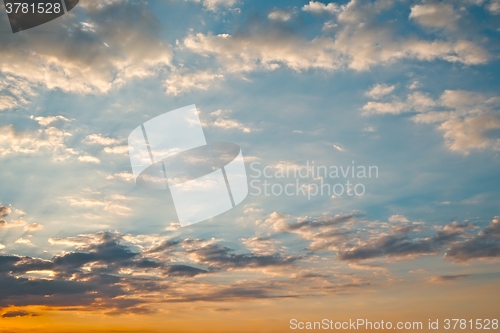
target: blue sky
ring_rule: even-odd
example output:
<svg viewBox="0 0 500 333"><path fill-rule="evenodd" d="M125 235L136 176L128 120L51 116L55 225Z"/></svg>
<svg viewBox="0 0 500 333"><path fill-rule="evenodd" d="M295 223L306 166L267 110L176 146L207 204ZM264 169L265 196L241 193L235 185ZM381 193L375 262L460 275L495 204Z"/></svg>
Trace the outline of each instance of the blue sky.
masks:
<svg viewBox="0 0 500 333"><path fill-rule="evenodd" d="M305 289L289 287L287 277L293 270L321 276L329 283L346 279L364 289L388 287L376 273L397 281L459 281L485 277L498 281L497 263L500 252L498 221L500 146L500 61L498 56L500 32L500 1L341 1L337 2L204 0L196 1L143 1L112 0L100 2L83 1L67 15L39 27L12 35L6 15L0 14L0 164L0 202L3 209L0 228L0 255L57 262L57 258L73 253L99 253L107 241L136 253L135 260L154 257L155 269L183 265L200 270L192 274L163 276L166 284L171 278L187 301L183 286L200 274L207 295L213 295L211 280L226 282L229 290L245 277L254 283L284 283L284 291L305 296L318 281L304 282ZM162 113L196 103L208 141L228 141L240 145L250 174L252 161L264 166L317 164L326 166L377 165L380 177L364 180L367 194L357 197L248 196L240 206L210 220L180 229L169 192L145 190L134 185L128 155L127 136L140 124ZM9 297L21 306L42 305L21 292ZM110 265L105 256L86 263L87 270L98 275L99 263ZM133 281L136 275L123 269L106 273ZM170 239L176 251L153 250ZM216 248L224 253L218 260L207 254ZM328 260L339 270L322 268L321 260ZM134 263L136 269L153 276L157 273ZM67 278L55 268L51 268L59 282ZM421 269L425 277L416 279L412 271ZM270 292L265 287L256 296ZM390 239L401 246L390 246Z"/></svg>

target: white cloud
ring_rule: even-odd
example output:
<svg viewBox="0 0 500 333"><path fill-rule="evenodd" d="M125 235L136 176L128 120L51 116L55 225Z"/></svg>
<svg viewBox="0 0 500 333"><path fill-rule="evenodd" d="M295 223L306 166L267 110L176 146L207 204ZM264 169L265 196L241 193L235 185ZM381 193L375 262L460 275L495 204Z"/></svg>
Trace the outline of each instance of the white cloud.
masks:
<svg viewBox="0 0 500 333"><path fill-rule="evenodd" d="M30 98L36 96L35 92L28 81L21 79L14 78L13 76L7 75L6 77L0 78L0 111L14 108L19 107L23 107L29 103Z"/></svg>
<svg viewBox="0 0 500 333"><path fill-rule="evenodd" d="M260 255L272 255L277 253L278 249L277 245L278 241L275 239L263 237L252 237L250 238L244 238L240 239L245 246L253 253Z"/></svg>
<svg viewBox="0 0 500 333"><path fill-rule="evenodd" d="M406 102L408 104L415 110L419 112L429 111L428 110L436 105L436 102L430 97L426 94L418 91L408 95Z"/></svg>
<svg viewBox="0 0 500 333"><path fill-rule="evenodd" d="M445 121L450 118L451 114L448 112L442 111L436 112L430 111L432 112L421 113L416 115L411 119L417 123L441 123Z"/></svg>
<svg viewBox="0 0 500 333"><path fill-rule="evenodd" d="M362 109L365 115L372 114L398 114L406 112L415 111L421 112L429 110L427 109L435 105L435 101L427 95L421 92L415 92L407 95L406 101L402 101L393 97L393 101L385 102L377 102L371 101L364 105ZM364 94L369 95L371 90Z"/></svg>
<svg viewBox="0 0 500 333"><path fill-rule="evenodd" d="M365 104L362 109L366 112L362 113L365 115L370 114L398 114L409 111L409 106L405 103L400 101L384 102L375 102L371 101Z"/></svg>
<svg viewBox="0 0 500 333"><path fill-rule="evenodd" d="M419 81L416 80L414 81L407 87L411 90L417 89L417 88L421 87L421 85Z"/></svg>
<svg viewBox="0 0 500 333"><path fill-rule="evenodd" d="M245 126L233 119L218 119L211 123L212 126L224 129L237 129L241 130L246 133L250 133L251 132L251 128Z"/></svg>
<svg viewBox="0 0 500 333"><path fill-rule="evenodd" d="M440 28L455 29L457 25L457 21L459 17L459 15L455 13L453 6L449 4L435 3L437 4L430 4L416 5L411 8L410 18L415 20L421 25L427 27Z"/></svg>
<svg viewBox="0 0 500 333"><path fill-rule="evenodd" d="M326 13L335 14L341 12L343 8L337 4L332 2L332 3L325 4L321 2L317 1L310 1L309 4L304 5L301 10L317 14Z"/></svg>
<svg viewBox="0 0 500 333"><path fill-rule="evenodd" d="M374 99L378 99L384 96L389 94L394 90L395 86L394 85L388 86L390 85L380 84L376 84L373 88L365 93L365 95L370 97Z"/></svg>
<svg viewBox="0 0 500 333"><path fill-rule="evenodd" d="M33 246L33 245L29 239L21 238L20 238L15 241L15 244L20 244L29 246Z"/></svg>
<svg viewBox="0 0 500 333"><path fill-rule="evenodd" d="M165 81L166 93L169 95L173 95L175 96L187 91L194 89L207 90L212 86L219 80L223 79L225 77L223 75L210 72L211 71L200 71L196 72L188 73L175 72L171 73L167 80Z"/></svg>
<svg viewBox="0 0 500 333"><path fill-rule="evenodd" d="M12 125L7 125L9 126L0 127L0 156L4 156L14 154L38 154L44 152L51 152L55 160L67 159L70 156L78 154L75 150L66 146L65 139L72 135L69 133L53 127L51 127L34 131L17 132Z"/></svg>
<svg viewBox="0 0 500 333"><path fill-rule="evenodd" d="M132 210L128 207L122 204L121 204L114 202L108 202L103 209L117 215L123 216L127 216L131 214Z"/></svg>
<svg viewBox="0 0 500 333"><path fill-rule="evenodd" d="M18 104L16 100L11 96L7 96L3 95L4 96L0 96L0 110L10 109L18 106Z"/></svg>
<svg viewBox="0 0 500 333"><path fill-rule="evenodd" d="M484 95L473 92L461 90L445 90L440 98L440 103L445 106L451 108L459 109L463 109L467 110L475 105L485 101L487 99Z"/></svg>
<svg viewBox="0 0 500 333"><path fill-rule="evenodd" d="M495 130L500 130L500 115L491 113L480 114L480 115L461 118L456 117L445 121L437 128L444 132L445 144L451 150L466 153L473 149L483 149L490 148L496 150L500 150L500 139L488 138L488 131Z"/></svg>
<svg viewBox="0 0 500 333"><path fill-rule="evenodd" d="M108 154L127 155L129 151L129 147L125 145L121 146L109 147L105 147L103 151Z"/></svg>
<svg viewBox="0 0 500 333"><path fill-rule="evenodd" d="M345 152L346 150L345 148L340 145L336 144L331 144L332 147L341 152Z"/></svg>
<svg viewBox="0 0 500 333"><path fill-rule="evenodd" d="M211 11L216 11L224 7L232 7L238 3L238 1L236 0L190 0L192 1L200 3L201 2L202 3L204 7Z"/></svg>
<svg viewBox="0 0 500 333"><path fill-rule="evenodd" d="M228 118L228 114L232 112L231 110L225 110L219 109L209 114L214 119L208 122L203 122L203 126L208 126L220 128L227 130L232 129L237 129L242 131L245 133L250 133L253 129L243 124L235 119Z"/></svg>

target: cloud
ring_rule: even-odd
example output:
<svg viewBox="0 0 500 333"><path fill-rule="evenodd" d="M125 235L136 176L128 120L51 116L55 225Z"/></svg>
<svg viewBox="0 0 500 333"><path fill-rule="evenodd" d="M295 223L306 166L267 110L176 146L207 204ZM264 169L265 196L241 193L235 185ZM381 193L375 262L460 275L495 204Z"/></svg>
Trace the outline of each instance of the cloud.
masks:
<svg viewBox="0 0 500 333"><path fill-rule="evenodd" d="M253 253L260 255L272 255L278 252L278 248L277 245L278 241L270 237L253 237L249 238L242 238L241 240L244 245Z"/></svg>
<svg viewBox="0 0 500 333"><path fill-rule="evenodd" d="M29 224L24 227L24 231L27 232L31 232L38 231L42 229L43 229L43 225L38 223L32 223L30 224Z"/></svg>
<svg viewBox="0 0 500 333"><path fill-rule="evenodd" d="M340 145L336 144L332 144L331 143L332 147L341 152L345 152L346 150L347 149L343 147Z"/></svg>
<svg viewBox="0 0 500 333"><path fill-rule="evenodd" d="M72 135L68 132L52 127L45 128L33 131L29 131L17 132L12 125L7 125L9 126L0 127L0 156L5 156L15 154L30 154L51 153L55 161L56 160L64 160L70 157L78 154L78 152L72 148L69 148L66 144L66 139Z"/></svg>
<svg viewBox="0 0 500 333"><path fill-rule="evenodd" d="M33 246L33 243L32 245L31 240L23 238L20 238L15 241L15 244L20 244L29 246Z"/></svg>
<svg viewBox="0 0 500 333"><path fill-rule="evenodd" d="M490 12L491 14L495 15L499 15L500 13L500 0L491 0L488 5L487 8Z"/></svg>
<svg viewBox="0 0 500 333"><path fill-rule="evenodd" d="M364 115L375 114L390 114L394 115L410 111L411 107L407 104L401 101L383 102L373 102L371 101L363 106L362 110L364 110Z"/></svg>
<svg viewBox="0 0 500 333"><path fill-rule="evenodd" d="M0 217L4 217L10 215L12 211L12 207L10 206L1 206L0 204Z"/></svg>
<svg viewBox="0 0 500 333"><path fill-rule="evenodd" d="M229 270L240 268L238 269L260 268L267 267L286 266L291 265L299 259L298 257L286 256L286 257L276 254L269 255L249 254L237 254L227 247L215 244L208 244L208 245L195 249L187 251L191 259L200 264L207 265L214 268Z"/></svg>
<svg viewBox="0 0 500 333"><path fill-rule="evenodd" d="M31 313L24 311L8 311L2 314L2 318L7 318L24 317L30 317L37 316L37 314L35 313Z"/></svg>
<svg viewBox="0 0 500 333"><path fill-rule="evenodd" d="M279 214L275 212L265 221L258 224L262 228L268 227L279 233L293 233L310 242L305 250L314 251L335 251L337 260L355 263L377 258L402 259L410 259L422 256L436 256L446 250L445 258L456 261L464 261L477 257L500 257L500 227L500 219L495 218L491 225L474 236L475 225L467 222L463 223L453 222L440 227L430 235L429 228L421 223L410 223L407 218L401 215L394 215L389 218L390 223L362 220L362 213L356 212L345 214L339 214L332 217L325 215L315 219L307 218L292 219L289 215ZM250 243L259 242L259 238L243 240ZM266 241L266 237L261 240Z"/></svg>
<svg viewBox="0 0 500 333"><path fill-rule="evenodd" d="M364 115L383 114L390 114L394 115L411 112L418 113L411 119L418 123L435 123L437 129L443 132L445 144L450 150L466 154L475 149L487 149L500 150L500 139L490 136L491 131L500 130L500 115L498 111L500 104L500 97L488 97L480 93L460 90L445 90L438 99L434 99L424 93L417 91L409 93L404 101L396 96L383 96L387 101L369 101L362 108Z"/></svg>
<svg viewBox="0 0 500 333"><path fill-rule="evenodd" d="M389 217L389 222L396 223L407 223L410 221L403 215L391 215L393 216Z"/></svg>
<svg viewBox="0 0 500 333"><path fill-rule="evenodd" d="M89 163L98 164L100 164L100 160L96 157L90 155L86 155L84 156L80 156L78 157L78 161Z"/></svg>
<svg viewBox="0 0 500 333"><path fill-rule="evenodd" d="M8 222L6 220L2 219L0 219L0 228L14 228L21 227L26 225L26 221L21 217L15 220L12 220Z"/></svg>
<svg viewBox="0 0 500 333"><path fill-rule="evenodd" d="M37 95L33 88L27 80L19 79L9 75L6 76L0 79L0 111L20 107L26 106L31 98Z"/></svg>
<svg viewBox="0 0 500 333"><path fill-rule="evenodd" d="M409 18L413 19L421 25L427 27L439 28L456 29L459 16L455 11L451 4L424 4L422 5L416 5L411 8L411 12Z"/></svg>
<svg viewBox="0 0 500 333"><path fill-rule="evenodd" d="M295 13L293 12L295 11L279 9L273 11L268 14L268 17L270 20L281 21L285 22L291 20Z"/></svg>
<svg viewBox="0 0 500 333"><path fill-rule="evenodd" d="M199 3L201 2L206 9L212 11L217 11L224 7L228 7L229 8L234 6L239 2L236 0L189 0Z"/></svg>
<svg viewBox="0 0 500 333"><path fill-rule="evenodd" d="M189 91L193 89L203 90L207 90L214 85L217 81L221 80L225 77L221 74L214 73L210 71L206 71L186 72L180 71L182 72L172 72L169 76L165 82L166 91L167 95L171 95L176 96L182 93Z"/></svg>
<svg viewBox="0 0 500 333"><path fill-rule="evenodd" d="M324 33L310 39L266 20L255 24L250 24L245 30L232 34L192 33L177 43L179 49L201 56L200 61L211 65L217 70L202 70L194 71L187 68L173 70L165 83L167 95L177 95L195 89L207 90L229 75L237 75L246 79L243 74L256 71L273 71L279 68L286 68L299 72L310 70L325 71L342 71L347 68L357 71L366 71L376 66L391 64L403 60L432 61L439 60L468 65L484 64L492 57L479 43L463 39L441 37L436 39L396 34L394 28L380 24L379 15L390 8L395 2L389 1L361 2L353 0L342 6L332 3L326 4L312 0L302 7L302 11L318 14L322 13L335 14L335 19L324 23ZM283 9L275 9L267 15L270 20L290 20L293 10ZM413 15L425 20L421 7L415 6ZM334 26L336 34L332 36L329 32Z"/></svg>
<svg viewBox="0 0 500 333"><path fill-rule="evenodd" d="M85 143L93 145L99 145L106 146L115 145L120 143L123 141L117 139L106 137L100 134L91 134L86 137L84 141Z"/></svg>
<svg viewBox="0 0 500 333"><path fill-rule="evenodd" d="M348 261L357 261L381 257L400 258L409 258L427 255L436 255L440 253L443 248L464 235L464 230L471 226L468 224L459 224L455 222L442 228L432 237L416 238L410 238L409 235L415 228L406 228L403 230L400 228L393 229L388 233L373 236L365 240L359 240L357 244L347 249L342 250L337 253L337 257L341 260Z"/></svg>
<svg viewBox="0 0 500 333"><path fill-rule="evenodd" d="M271 30L266 34L232 36L227 34L213 35L205 35L201 33L188 36L183 43L188 50L203 55L212 55L216 56L225 69L230 72L249 72L257 69L272 70L284 66L297 71L313 68L333 70L341 65L335 61L333 53L333 39L321 37L311 41L302 39L297 36L281 35L276 31Z"/></svg>
<svg viewBox="0 0 500 333"><path fill-rule="evenodd" d="M299 258L275 253L266 254L242 253L221 245L214 239L205 239L164 240L158 243L164 237L147 235L123 235L119 233L99 232L99 233L49 239L49 244L76 247L76 250L66 251L55 255L49 260L14 255L8 256L0 256L0 283L5 287L0 290L0 307L15 306L43 305L57 308L74 306L86 310L110 313L152 312L156 302L178 302L201 301L215 302L242 299L277 298L286 297L280 291L289 288L289 283L276 281L264 283L248 279L244 282L218 275L223 281L214 276L215 281L204 281L192 279L198 275L209 274L215 275L237 269L281 269L294 267ZM40 272L49 273L40 278Z"/></svg>
<svg viewBox="0 0 500 333"><path fill-rule="evenodd" d="M262 223L262 226L270 226L275 232L282 233L291 233L299 235L303 238L311 241L308 250L318 251L321 250L333 250L338 249L338 245L342 243L351 232L347 226L352 225L361 214L355 212L348 214L338 214L334 216L322 216L315 219L307 218L300 218L295 221L291 221L291 217L273 212L268 219Z"/></svg>
<svg viewBox="0 0 500 333"><path fill-rule="evenodd" d="M149 253L147 254L153 253L169 251L173 250L182 242L179 240L168 239L163 241L159 244L152 247L145 251L145 253Z"/></svg>
<svg viewBox="0 0 500 333"><path fill-rule="evenodd" d="M131 198L123 196L117 195L112 195L108 196L102 195L99 193L95 195L90 197L84 195L82 196L68 196L63 198L67 200L71 206L75 206L80 208L85 211L90 211L97 210L101 212L101 217L103 211L105 211L115 215L124 216L129 216L132 211L124 202Z"/></svg>
<svg viewBox="0 0 500 333"><path fill-rule="evenodd" d="M455 118L449 119L442 123L438 128L444 132L445 144L451 150L466 153L473 149L483 149L490 148L494 150L500 150L500 139L497 139L488 137L488 132L492 130L500 130L500 118L498 114L490 113L486 113L481 115L462 118Z"/></svg>
<svg viewBox="0 0 500 333"><path fill-rule="evenodd" d="M70 120L63 116L59 115L58 116L38 117L31 116L30 118L33 119L39 123L40 125L45 127L55 122L59 121L63 121L67 122L70 121Z"/></svg>
<svg viewBox="0 0 500 333"><path fill-rule="evenodd" d="M459 262L465 262L474 259L492 259L500 257L500 217L495 217L488 226L483 229L475 236L463 242L453 244L450 249L446 251L445 258L448 259Z"/></svg>
<svg viewBox="0 0 500 333"><path fill-rule="evenodd" d="M160 23L143 3L123 1L109 1L96 6L90 1L81 1L78 7L81 15L70 14L50 23L56 33L47 34L27 33L22 35L4 34L0 37L2 63L0 65L0 73L13 77L16 81L29 83L30 87L39 86L49 89L59 89L66 92L83 93L105 93L114 87L120 86L134 78L142 78L156 74L163 67L169 66L172 58L171 48L160 38ZM7 17L2 15L2 26L8 26ZM18 98L16 104L22 104Z"/></svg>
<svg viewBox="0 0 500 333"><path fill-rule="evenodd" d="M460 275L449 275L435 276L428 278L428 281L432 283L450 282L453 281L462 280L468 277L468 275L462 274Z"/></svg>
<svg viewBox="0 0 500 333"><path fill-rule="evenodd" d="M380 84L376 84L375 86L365 93L365 95L374 99L379 99L384 96L389 94L394 90L395 86L394 85L388 86L390 85Z"/></svg>
<svg viewBox="0 0 500 333"><path fill-rule="evenodd" d="M201 123L205 126L209 126L219 128L226 130L236 129L241 131L245 133L249 133L255 130L241 123L235 119L231 119L226 115L232 111L230 110L225 110L219 109L209 114L212 120Z"/></svg>
<svg viewBox="0 0 500 333"><path fill-rule="evenodd" d="M238 129L244 132L244 133L248 133L252 131L251 130L250 128L243 125L237 121L233 119L216 119L212 124L212 126L224 129Z"/></svg>
<svg viewBox="0 0 500 333"><path fill-rule="evenodd" d="M108 154L124 155L128 155L129 151L129 147L125 145L121 146L109 147L105 147L102 151Z"/></svg>
<svg viewBox="0 0 500 333"><path fill-rule="evenodd" d="M259 70L275 70L282 67L288 68L299 72L310 69L334 71L343 69L347 67L357 71L367 71L373 66L386 64L403 59L414 59L422 61L430 61L438 59L470 65L480 64L488 61L489 55L485 50L469 41L461 40L455 42L439 41L427 41L415 39L396 40L386 28L362 28L353 29L347 28L339 32L336 39L329 37L321 36L312 40L270 29L264 34L243 34L232 36L227 34L211 35L198 34L188 36L183 43L185 48L195 53L205 56L214 56L222 68L231 73L241 73Z"/></svg>
<svg viewBox="0 0 500 333"><path fill-rule="evenodd" d="M310 1L309 4L304 5L302 8L303 11L310 12L316 14L328 13L329 14L336 14L342 11L343 10L342 6L340 6L337 4L332 2L332 3L325 4L321 2L317 1Z"/></svg>
<svg viewBox="0 0 500 333"><path fill-rule="evenodd" d="M112 175L108 175L106 178L106 180L120 179L120 180L129 181L133 181L134 179L134 177L132 173L124 172L119 172L121 173L116 173Z"/></svg>

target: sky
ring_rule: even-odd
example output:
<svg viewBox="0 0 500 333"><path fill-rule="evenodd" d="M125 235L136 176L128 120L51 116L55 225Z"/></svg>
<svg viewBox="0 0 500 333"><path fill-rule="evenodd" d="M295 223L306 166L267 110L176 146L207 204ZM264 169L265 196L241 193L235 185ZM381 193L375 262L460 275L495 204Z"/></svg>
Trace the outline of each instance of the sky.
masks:
<svg viewBox="0 0 500 333"><path fill-rule="evenodd" d="M301 322L358 320L405 322L436 320L443 326L447 318L499 319L500 237L500 0L411 1L381 0L323 2L315 1L172 0L132 1L121 0L81 1L72 11L48 23L13 34L2 2L0 14L0 329L6 332L289 332L291 318ZM240 145L246 168L250 192L243 202L227 212L191 226L181 228L170 192L137 187L129 160L128 135L144 122L168 111L195 104L208 142L230 142ZM298 171L313 170L315 165L325 167L329 173L297 176ZM325 183L345 191L319 193ZM331 170L357 170L353 173L330 174ZM370 176L356 173L371 167L374 171ZM291 195L280 192L290 184ZM359 187L347 189L346 180Z"/></svg>

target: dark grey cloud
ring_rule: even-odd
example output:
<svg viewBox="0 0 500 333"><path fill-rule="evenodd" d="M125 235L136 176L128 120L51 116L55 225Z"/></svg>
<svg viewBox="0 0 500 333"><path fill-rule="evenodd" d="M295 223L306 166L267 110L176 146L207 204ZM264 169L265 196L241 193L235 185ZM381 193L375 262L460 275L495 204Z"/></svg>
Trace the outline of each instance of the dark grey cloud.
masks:
<svg viewBox="0 0 500 333"><path fill-rule="evenodd" d="M355 261L380 257L408 257L424 255L435 255L440 253L444 247L450 244L464 234L464 230L471 226L468 224L459 224L455 222L446 226L440 230L432 237L416 238L416 236L411 237L410 232L414 229L410 228L402 228L392 229L390 233L373 237L354 246L347 250L342 250L338 252L337 256L340 260L349 261Z"/></svg>
<svg viewBox="0 0 500 333"><path fill-rule="evenodd" d="M70 252L55 256L50 260L14 255L0 257L0 307L35 305L70 306L87 306L93 309L103 309L112 314L123 311L138 313L145 313L152 310L136 295L146 292L157 292L165 289L161 282L154 279L146 280L121 273L121 269L129 269L133 271L157 270L160 275L175 278L188 278L208 271L186 265L171 265L166 262L161 262L154 258L147 258L123 243L122 235L110 233L98 233L90 236L88 244L80 247L74 252ZM54 275L49 278L26 277L27 273L32 271L52 271Z"/></svg>
<svg viewBox="0 0 500 333"><path fill-rule="evenodd" d="M482 230L475 236L462 242L453 244L449 250L445 254L445 258L459 262L464 262L473 259L491 259L500 257L500 218L496 216L489 225Z"/></svg>
<svg viewBox="0 0 500 333"><path fill-rule="evenodd" d="M28 317L37 316L37 314L24 311L8 311L2 315L2 318L10 318L21 317L25 317L30 316Z"/></svg>
<svg viewBox="0 0 500 333"><path fill-rule="evenodd" d="M0 206L0 217L4 217L9 215L12 211L11 207L9 206Z"/></svg>
<svg viewBox="0 0 500 333"><path fill-rule="evenodd" d="M78 236L85 241L75 251L67 252L54 256L49 260L24 256L0 256L0 307L39 305L82 308L86 307L112 315L120 313L149 313L155 309L150 299L155 299L160 291L165 299L173 302L210 301L291 297L287 292L279 292L276 284L241 285L229 283L222 287L212 283L202 283L192 278L198 275L243 268L275 267L291 267L301 258L281 255L260 255L253 253L239 253L228 247L213 243L214 240L193 239L179 240L166 240L159 245L142 253L134 246L126 242L123 235L117 233L102 232L91 235ZM45 278L30 273L44 271L53 273ZM197 264L189 264L193 259ZM184 257L186 262L178 261ZM133 274L149 272L150 274Z"/></svg>

